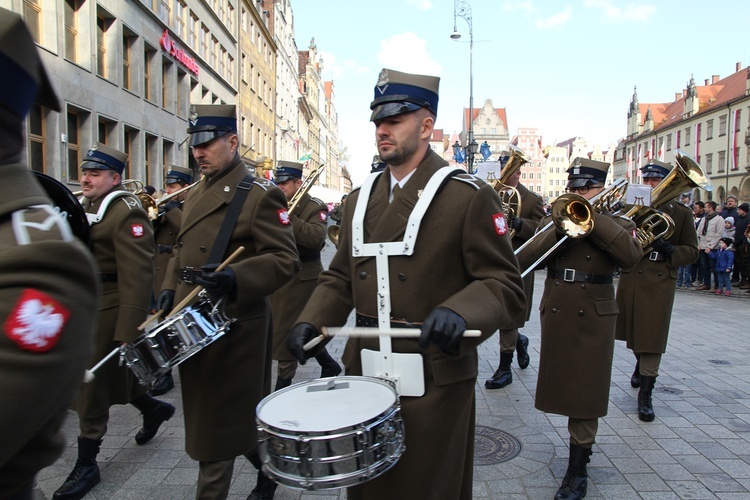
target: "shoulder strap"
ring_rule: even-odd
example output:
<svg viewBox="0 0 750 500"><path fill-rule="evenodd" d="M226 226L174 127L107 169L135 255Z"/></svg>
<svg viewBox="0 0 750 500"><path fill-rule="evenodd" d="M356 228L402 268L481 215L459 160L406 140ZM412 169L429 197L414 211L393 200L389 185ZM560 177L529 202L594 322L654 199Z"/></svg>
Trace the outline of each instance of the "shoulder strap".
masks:
<svg viewBox="0 0 750 500"><path fill-rule="evenodd" d="M238 219L241 210L252 186L253 186L254 176L249 172L237 185L238 189L232 199L215 241L208 259L207 263L218 263L222 261L228 245L229 239Z"/></svg>
<svg viewBox="0 0 750 500"><path fill-rule="evenodd" d="M117 190L119 191L113 191L106 195L102 202L98 211L94 214L88 213L86 214L89 224L92 225L101 222L110 204L116 199L122 196L133 194L127 191Z"/></svg>

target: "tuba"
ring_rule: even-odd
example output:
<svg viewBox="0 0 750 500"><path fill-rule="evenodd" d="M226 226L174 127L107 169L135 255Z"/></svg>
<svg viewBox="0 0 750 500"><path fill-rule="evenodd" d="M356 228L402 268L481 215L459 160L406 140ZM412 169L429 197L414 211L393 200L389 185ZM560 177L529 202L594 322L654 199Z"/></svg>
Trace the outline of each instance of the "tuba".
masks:
<svg viewBox="0 0 750 500"><path fill-rule="evenodd" d="M288 213L291 215L301 199L312 187L324 170L324 165L321 164L307 176L297 191L288 203Z"/></svg>
<svg viewBox="0 0 750 500"><path fill-rule="evenodd" d="M338 248L339 243L339 239L340 225L336 224L337 225L332 225L328 227L327 232L328 237L331 242L334 246L334 247Z"/></svg>
<svg viewBox="0 0 750 500"><path fill-rule="evenodd" d="M507 184L510 179L523 165L533 160L521 149L513 145L509 145L511 155L507 163L502 169L500 178L494 181L493 187L501 198L503 213L506 220L509 221L518 216L521 212L522 202L520 194L516 188ZM510 239L515 236L515 230L510 227L509 232Z"/></svg>
<svg viewBox="0 0 750 500"><path fill-rule="evenodd" d="M651 206L639 205L633 206L624 215L636 223L636 239L643 245L644 252L648 252L654 241L660 238L668 239L673 234L675 224L670 216L660 211L661 207L689 188L701 188L707 191L712 191L712 182L699 165L690 157L677 150L676 155L676 164L670 173L651 191Z"/></svg>

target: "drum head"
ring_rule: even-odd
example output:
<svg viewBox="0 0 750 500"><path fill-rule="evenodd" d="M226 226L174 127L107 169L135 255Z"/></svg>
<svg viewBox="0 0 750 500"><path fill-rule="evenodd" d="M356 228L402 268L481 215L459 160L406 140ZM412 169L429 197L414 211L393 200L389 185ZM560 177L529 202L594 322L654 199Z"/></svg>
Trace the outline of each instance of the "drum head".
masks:
<svg viewBox="0 0 750 500"><path fill-rule="evenodd" d="M90 226L84 210L82 206L73 194L64 184L52 177L42 173L34 171L37 180L45 191L52 203L66 219L72 230L73 234L87 245L89 244L90 232Z"/></svg>
<svg viewBox="0 0 750 500"><path fill-rule="evenodd" d="M332 378L312 380L294 385L273 393L261 401L257 408L257 419L273 428L297 432L322 432L353 427L376 419L394 405L398 399L395 390L387 381L369 377L341 376Z"/></svg>

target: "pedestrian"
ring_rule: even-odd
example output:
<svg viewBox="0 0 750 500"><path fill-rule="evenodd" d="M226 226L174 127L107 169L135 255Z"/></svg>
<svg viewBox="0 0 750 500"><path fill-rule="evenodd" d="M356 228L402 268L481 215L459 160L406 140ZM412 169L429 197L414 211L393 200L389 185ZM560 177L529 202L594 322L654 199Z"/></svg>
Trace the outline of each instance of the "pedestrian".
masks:
<svg viewBox="0 0 750 500"><path fill-rule="evenodd" d="M128 155L112 147L99 143L90 149L81 165L81 186L84 199L83 206L91 223L91 249L97 262L102 289L95 342L91 364L98 362L119 346L132 342L142 333L137 329L147 317L152 290L153 276L154 241L150 220L139 199L122 185L122 177ZM96 458L107 429L110 407L116 404L132 404L143 414L143 428L135 435L136 444L143 445L155 436L160 426L174 414L175 407L146 395L147 388L139 384L131 370L112 359L97 371L93 381L82 386L74 405L79 417L78 459L72 471L60 488L55 491L53 498L60 500L77 499L82 497L101 480Z"/></svg>
<svg viewBox="0 0 750 500"><path fill-rule="evenodd" d="M535 404L537 410L567 416L570 445L568 468L555 499L579 499L586 496L588 477L586 468L596 439L599 418L607 416L617 313L613 276L618 267L627 268L636 264L644 254L637 240L630 235L635 225L627 219L611 215L604 207L600 211L590 209L593 226L587 235L566 240L540 264L547 267L547 277L540 307L541 321L541 346ZM609 164L584 158L575 158L568 169L567 191L589 200L603 191ZM563 235L561 229L550 229L539 236L518 255L520 266L525 269L532 265L554 246ZM548 216L539 223L541 228L551 220Z"/></svg>
<svg viewBox="0 0 750 500"><path fill-rule="evenodd" d="M704 206L706 215L700 220L697 228L698 240L700 251L699 263L703 280L703 285L697 289L707 291L711 290L711 277L714 272L713 264L714 262L710 257L710 252L718 250L719 245L719 241L722 237L724 228L724 222L722 218L716 210L717 204L712 201L706 201Z"/></svg>
<svg viewBox="0 0 750 500"><path fill-rule="evenodd" d="M734 240L735 232L736 229L734 225L734 218L730 216L724 219L724 228L722 236L724 238L729 238Z"/></svg>
<svg viewBox="0 0 750 500"><path fill-rule="evenodd" d="M303 166L300 162L279 161L275 174L275 181L290 203L296 197L294 210L289 215L301 264L300 270L293 279L274 292L271 297L271 304L273 319L273 359L278 361L275 391L291 385L297 368L297 360L286 347L287 334L316 286L318 277L323 268L320 251L324 248L327 233L328 211L325 203L307 193L301 194ZM314 357L322 368L321 377L331 377L339 375L342 370L340 366L324 348Z"/></svg>
<svg viewBox="0 0 750 500"><path fill-rule="evenodd" d="M662 356L666 351L675 294L676 268L694 262L698 256L698 240L690 209L674 200L669 200L659 206L660 211L670 217L674 224L671 236L656 239L635 266L621 269L616 298L619 311L617 318L616 339L626 342L636 358L635 368L631 378L631 386L639 389L637 410L639 419L648 422L653 421L655 417L652 400L652 393L659 369ZM654 160L641 168L643 183L654 188L669 174L673 166L664 162Z"/></svg>
<svg viewBox="0 0 750 500"><path fill-rule="evenodd" d="M734 251L731 247L733 239L729 238L722 238L720 241L720 246L718 251L711 254L711 258L715 260L715 266L717 278L716 295L720 295L731 296L731 291L732 287L731 280L731 274L734 263Z"/></svg>
<svg viewBox="0 0 750 500"><path fill-rule="evenodd" d="M529 338L518 331L530 319L534 286L534 273L530 272L523 278L524 292L526 299L526 305L525 314L518 318L511 329L499 329L500 355L499 366L491 378L485 381L485 387L492 389L502 388L512 383L512 372L511 367L514 351L517 351L517 361L521 369L527 368L531 360L528 352ZM514 230L514 235L511 241L514 250L519 247L534 234L541 219L545 216L542 199L520 183L521 171L520 166L507 178L505 186L513 188L518 192L517 201L510 200L521 208L520 213L513 213L508 226ZM508 168L506 163L502 168Z"/></svg>
<svg viewBox="0 0 750 500"><path fill-rule="evenodd" d="M739 276L738 288L746 290L750 289L750 260L748 257L748 250L750 246L748 243L748 229L750 226L750 204L746 203L741 203L738 208L738 214L735 220L735 233L734 237L735 259L735 266L738 270Z"/></svg>
<svg viewBox="0 0 750 500"><path fill-rule="evenodd" d="M173 165L167 173L165 180L165 192L172 197L165 201L161 201L158 206L158 215L154 223L154 234L156 246L156 252L154 260L154 272L153 295L155 300L162 288L169 261L172 255L173 249L177 242L177 235L181 225L184 201L188 195L187 191L181 191L192 183L192 172L190 168ZM174 382L171 370L154 380L149 393L152 396L162 395L174 388ZM164 316L171 311L163 311Z"/></svg>
<svg viewBox="0 0 750 500"><path fill-rule="evenodd" d="M180 302L199 285L205 289L214 304L222 303L227 316L235 320L229 332L179 365L185 423L185 445L188 455L199 463L196 499L225 499L228 494L235 458L244 454L258 471L258 481L249 498L272 498L277 485L260 471L261 464L257 450L257 430L254 423L256 406L271 390L271 343L270 310L267 296L293 277L299 267L285 194L269 180L254 177L245 166L238 152L236 105L196 105L191 107L191 117L187 131L192 154L203 176L199 184L191 190L184 205L182 223L157 303L158 310L170 311L176 300ZM220 272L215 268L242 245L245 251Z"/></svg>
<svg viewBox="0 0 750 500"><path fill-rule="evenodd" d="M83 242L75 237L67 220L60 212L75 210L85 220L82 208L75 201L69 206L54 206L52 194L45 191L30 168L20 160L28 142L24 131L28 112L35 104L50 112L61 112L60 104L42 62L35 43L22 18L16 13L0 8L0 70L3 76L3 88L0 94L0 273L0 323L4 332L0 336L0 483L0 498L24 500L32 498L35 477L38 471L54 463L62 454L66 439L60 429L68 413L68 407L83 379L83 373L90 356L96 318L95 313L99 290L95 261Z"/></svg>
<svg viewBox="0 0 750 500"><path fill-rule="evenodd" d="M691 267L691 277L690 284L699 289L703 284L703 277L700 268L700 254L699 257ZM705 203L697 200L693 206L694 224L697 227L700 222L705 216Z"/></svg>
<svg viewBox="0 0 750 500"><path fill-rule="evenodd" d="M437 113L439 78L382 69L370 108L379 155L387 165L384 171L371 174L362 186L347 197L338 250L289 334L288 348L302 363L313 354L301 346L318 335L322 326L344 325L354 307L358 326L373 326L390 321L392 328L420 328L421 338L393 338L393 356L414 359L422 368L415 367L408 383L424 382L424 395L400 396L406 450L392 469L375 478L347 489L349 500L397 498L424 499L472 499L477 345L492 335L499 325L509 325L525 308L522 283L498 195L490 185L472 175L453 168L429 147ZM342 358L348 375L364 375L363 356L371 360L380 349L377 338L349 338ZM379 252L381 248L404 240L408 225L410 238L407 251L395 251L385 259L357 255L353 252ZM481 329L481 338L461 338L465 329ZM383 299L389 300L390 318L383 316Z"/></svg>
<svg viewBox="0 0 750 500"><path fill-rule="evenodd" d="M738 206L738 200L737 196L729 194L727 197L723 208L719 214L722 218L733 217L733 218L737 216Z"/></svg>

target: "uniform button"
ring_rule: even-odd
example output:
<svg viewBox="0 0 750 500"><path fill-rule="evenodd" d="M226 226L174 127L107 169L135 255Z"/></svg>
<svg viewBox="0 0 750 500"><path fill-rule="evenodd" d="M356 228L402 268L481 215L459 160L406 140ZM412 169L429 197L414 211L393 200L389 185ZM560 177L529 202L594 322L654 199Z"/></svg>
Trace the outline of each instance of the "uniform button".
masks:
<svg viewBox="0 0 750 500"><path fill-rule="evenodd" d="M643 274L643 271L642 270L638 270L638 274Z"/></svg>
<svg viewBox="0 0 750 500"><path fill-rule="evenodd" d="M398 279L401 281L405 281L406 280L406 276L402 273L399 273L398 275Z"/></svg>
<svg viewBox="0 0 750 500"><path fill-rule="evenodd" d="M583 310L579 310L578 313L578 315L582 317L583 315L584 317L584 312Z"/></svg>
<svg viewBox="0 0 750 500"><path fill-rule="evenodd" d="M660 272L659 271L658 276L663 276L663 272Z"/></svg>
<svg viewBox="0 0 750 500"><path fill-rule="evenodd" d="M553 306L552 311L554 313L558 312L558 310L555 306L554 308Z"/></svg>
<svg viewBox="0 0 750 500"><path fill-rule="evenodd" d="M589 255L587 255L585 259L588 261L592 260L591 259L591 256Z"/></svg>
<svg viewBox="0 0 750 500"><path fill-rule="evenodd" d="M561 283L559 281L555 281L555 286L559 286Z"/></svg>
<svg viewBox="0 0 750 500"><path fill-rule="evenodd" d="M366 279L367 275L367 273L365 272L360 272L359 276L361 280L362 280Z"/></svg>
<svg viewBox="0 0 750 500"><path fill-rule="evenodd" d="M586 283L582 283L581 286L582 289L586 289L587 285Z"/></svg>
<svg viewBox="0 0 750 500"><path fill-rule="evenodd" d="M206 252L206 248L205 246L201 246L200 249L201 252L204 253Z"/></svg>

